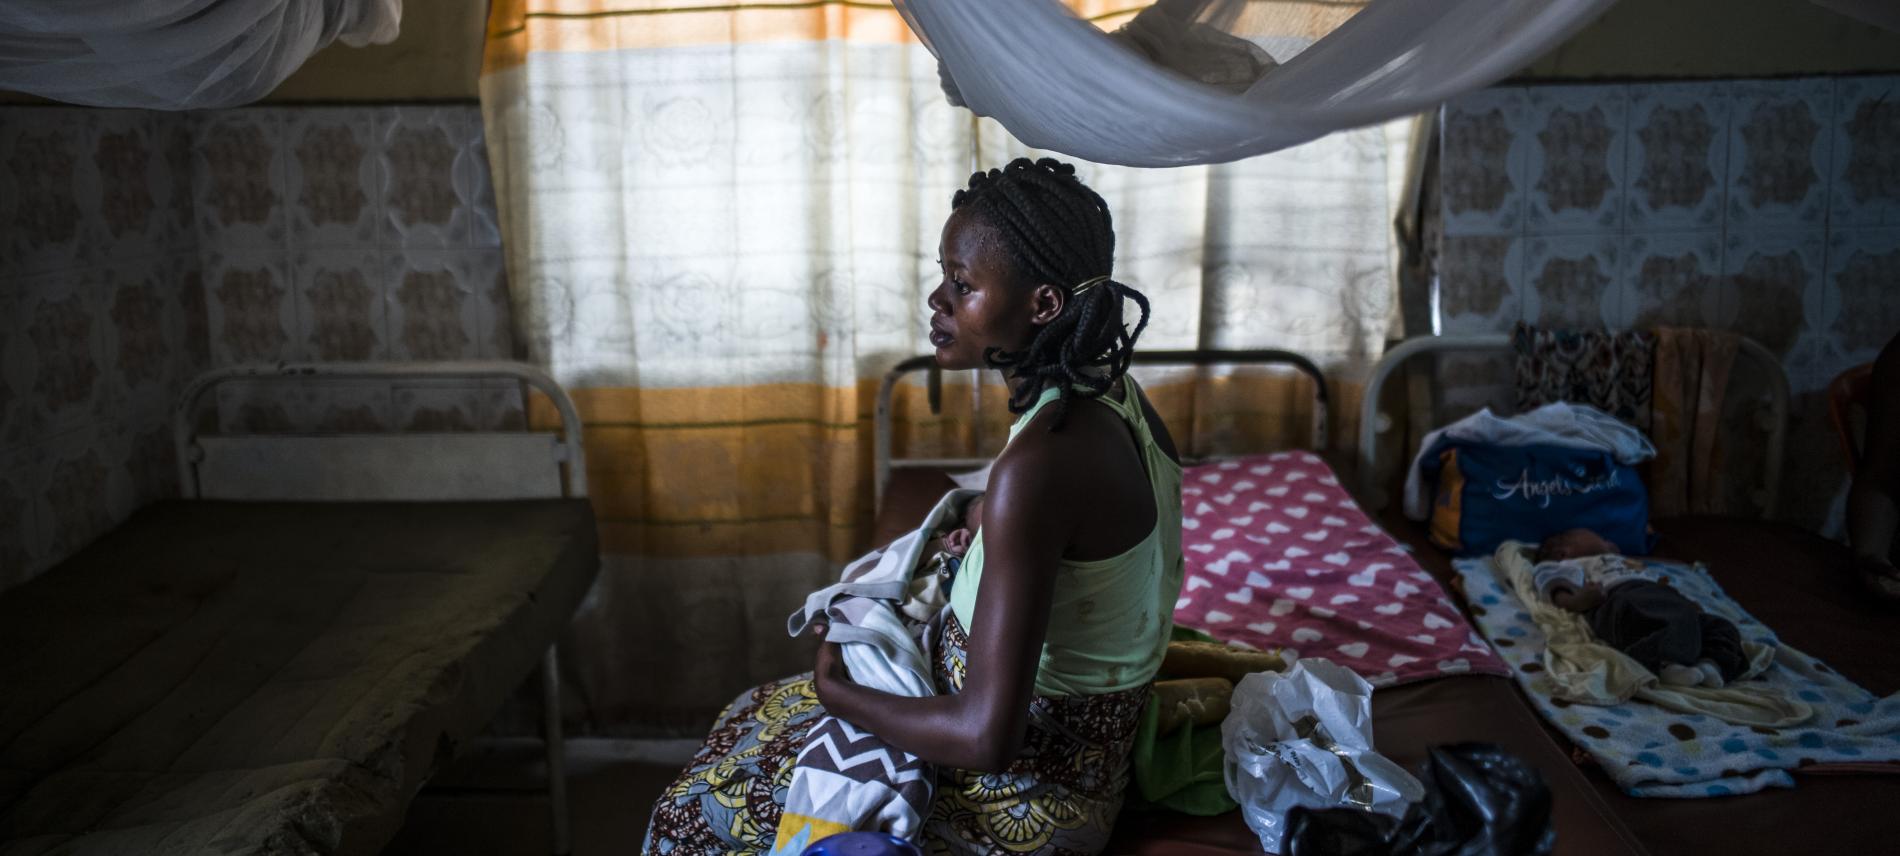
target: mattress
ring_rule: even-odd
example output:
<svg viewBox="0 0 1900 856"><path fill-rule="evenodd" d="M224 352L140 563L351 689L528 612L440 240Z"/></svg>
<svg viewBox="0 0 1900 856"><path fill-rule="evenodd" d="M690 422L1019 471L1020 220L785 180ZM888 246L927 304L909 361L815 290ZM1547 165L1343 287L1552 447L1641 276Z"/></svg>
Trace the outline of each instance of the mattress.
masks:
<svg viewBox="0 0 1900 856"><path fill-rule="evenodd" d="M1374 743L1383 753L1408 766L1424 761L1426 750L1435 745L1478 740L1501 745L1536 767L1552 790L1558 854L1634 854L1646 852L1635 836L1614 814L1605 798L1570 761L1567 752L1549 737L1507 677L1467 674L1429 679L1375 691L1373 698ZM1260 852L1258 840L1235 812L1209 818L1163 812L1151 814L1124 813L1107 853L1123 854L1175 854L1201 856ZM953 483L941 472L926 470L896 470L887 489L885 502L878 512L875 536L881 544L909 530ZM1337 472L1339 462L1328 460Z"/></svg>
<svg viewBox="0 0 1900 856"><path fill-rule="evenodd" d="M149 507L65 563L0 598L0 854L79 853L377 853L400 825L409 800L441 759L479 731L557 635L587 590L598 567L593 515L585 500L468 503L269 503L165 502Z"/></svg>
<svg viewBox="0 0 1900 856"><path fill-rule="evenodd" d="M1212 633L1229 643L1283 652L1292 657L1321 657L1353 670L1377 688L1460 673L1510 675L1510 670L1459 617L1459 612L1440 585L1362 511L1321 456L1308 451L1283 451L1187 467L1182 487L1184 586L1173 612L1175 623Z"/></svg>

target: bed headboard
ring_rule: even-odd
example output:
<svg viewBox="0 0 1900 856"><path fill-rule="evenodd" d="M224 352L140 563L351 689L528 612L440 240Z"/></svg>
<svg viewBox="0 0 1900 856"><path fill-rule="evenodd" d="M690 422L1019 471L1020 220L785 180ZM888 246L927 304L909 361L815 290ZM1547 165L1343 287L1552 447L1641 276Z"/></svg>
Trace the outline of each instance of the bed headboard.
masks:
<svg viewBox="0 0 1900 856"><path fill-rule="evenodd" d="M1357 459L1362 498L1375 510L1387 505L1386 479L1393 471L1377 459L1380 435L1391 431L1396 425L1390 414L1378 408L1386 381L1406 362L1423 355L1462 352L1478 352L1507 357L1512 353L1512 336L1503 333L1482 335L1424 336L1407 339L1389 350L1376 366L1364 390ZM1737 355L1756 364L1769 389L1765 400L1739 402L1740 406L1755 405L1753 424L1768 437L1762 487L1753 494L1765 517L1773 515L1778 495L1789 406L1789 383L1780 361L1760 343L1741 336ZM1408 459L1415 450L1400 450ZM1425 424L1431 424L1430 414L1426 414Z"/></svg>
<svg viewBox="0 0 1900 856"><path fill-rule="evenodd" d="M181 393L172 416L182 495L188 499L362 501L488 500L575 497L587 495L580 420L569 396L550 376L532 366L511 362L288 363L220 368L197 376ZM414 433L270 434L199 435L193 422L200 397L222 384L235 381L292 383L315 380L438 381L445 380L510 380L547 394L562 419L559 433L524 431Z"/></svg>
<svg viewBox="0 0 1900 856"><path fill-rule="evenodd" d="M930 354L904 359L886 374L880 387L876 404L874 446L874 507L880 507L893 469L908 468L950 469L979 467L989 462L989 458L892 458L892 404L896 385L905 374L918 371L927 371L927 394L932 413L940 412L942 371ZM1313 449L1325 450L1331 418L1331 400L1328 385L1320 369L1312 360L1296 352L1274 349L1256 350L1209 350L1135 351L1132 364L1146 366L1289 365L1311 378L1314 384Z"/></svg>

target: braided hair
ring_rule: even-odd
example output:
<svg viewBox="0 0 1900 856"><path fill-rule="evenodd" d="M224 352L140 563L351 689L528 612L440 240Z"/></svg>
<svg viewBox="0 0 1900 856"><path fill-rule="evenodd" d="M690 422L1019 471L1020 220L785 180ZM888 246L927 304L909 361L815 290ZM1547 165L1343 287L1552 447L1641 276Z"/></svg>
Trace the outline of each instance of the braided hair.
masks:
<svg viewBox="0 0 1900 856"><path fill-rule="evenodd" d="M1025 381L1010 396L1009 409L1016 414L1026 412L1052 383L1062 391L1053 405L1052 431L1062 427L1073 399L1101 397L1128 371L1135 342L1148 324L1149 302L1139 291L1108 278L1078 291L1077 286L1112 274L1115 238L1109 209L1101 197L1075 177L1074 166L1052 159L1018 158L1002 168L973 174L966 188L955 192L952 211L967 209L996 231L1017 272L1030 282L1062 288L1068 298L1058 316L1040 329L1026 349L1012 353L993 347L984 352L987 363ZM1131 333L1123 323L1123 300L1135 302L1141 315Z"/></svg>

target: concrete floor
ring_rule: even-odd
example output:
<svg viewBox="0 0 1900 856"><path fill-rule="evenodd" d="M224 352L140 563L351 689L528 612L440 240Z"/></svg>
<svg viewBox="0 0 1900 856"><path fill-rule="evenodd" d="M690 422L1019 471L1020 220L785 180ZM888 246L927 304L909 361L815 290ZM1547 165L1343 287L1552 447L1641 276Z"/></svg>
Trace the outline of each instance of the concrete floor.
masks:
<svg viewBox="0 0 1900 856"><path fill-rule="evenodd" d="M433 779L415 799L395 840L384 851L385 856L431 856L453 854L509 856L550 853L550 837L541 748L536 741L513 741L506 744L478 746ZM569 748L569 802L574 856L630 856L638 853L653 802L681 770L698 741L630 744L618 741L573 740Z"/></svg>

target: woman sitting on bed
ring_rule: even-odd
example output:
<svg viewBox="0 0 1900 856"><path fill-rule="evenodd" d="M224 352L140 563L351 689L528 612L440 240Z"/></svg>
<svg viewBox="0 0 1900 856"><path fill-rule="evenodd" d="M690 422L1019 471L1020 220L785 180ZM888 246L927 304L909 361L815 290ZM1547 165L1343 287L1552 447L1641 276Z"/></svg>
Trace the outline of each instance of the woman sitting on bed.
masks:
<svg viewBox="0 0 1900 856"><path fill-rule="evenodd" d="M1169 641L1172 611L1182 583L1180 468L1169 434L1125 369L1148 314L1146 298L1110 277L1115 239L1106 203L1056 160L1020 160L976 176L955 197L940 240L942 280L929 297L931 344L943 369L999 369L1018 417L989 479L982 522L955 577L934 650L938 696L912 699L878 692L851 681L835 644L822 644L814 675L769 683L740 696L719 720L693 764L657 804L646 845L650 853L770 849L800 738L822 709L940 767L937 793L925 835L931 852L1100 852L1121 804L1137 720ZM1125 300L1142 312L1131 332L1122 318Z"/></svg>

